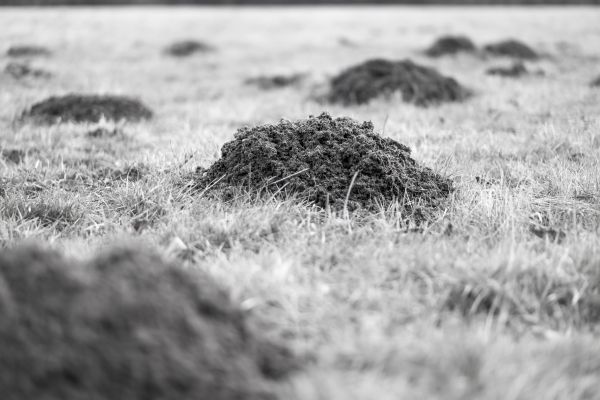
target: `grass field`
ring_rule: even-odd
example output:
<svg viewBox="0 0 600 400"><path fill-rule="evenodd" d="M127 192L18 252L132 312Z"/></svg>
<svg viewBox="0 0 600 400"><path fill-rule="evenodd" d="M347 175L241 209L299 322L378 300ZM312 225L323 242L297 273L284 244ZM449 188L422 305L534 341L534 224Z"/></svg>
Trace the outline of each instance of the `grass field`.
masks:
<svg viewBox="0 0 600 400"><path fill-rule="evenodd" d="M53 49L53 56L31 63L52 72L52 79L15 80L0 74L0 148L26 151L20 165L0 159L0 246L9 248L25 241L38 241L78 259L123 242L182 259L186 266L209 271L249 313L255 315L266 335L282 340L307 359L304 369L281 387L285 399L347 400L352 399L600 399L600 90L588 86L600 73L600 10L593 8L363 8L244 8L2 9L0 13L0 50L16 43L35 43ZM391 209L366 217L334 215L297 201L245 197L226 203L188 192L182 184L197 166L208 166L219 157L219 148L241 127L318 115L323 111L373 122L378 131L412 148L415 159L452 178L457 189L431 222L417 229ZM474 90L475 96L466 102L420 109L395 98L353 108L321 104L311 99L338 70L373 57L408 58L436 68ZM124 136L91 139L85 134L92 126L70 124L42 127L14 122L24 109L47 96L71 92L124 94L139 97L157 113L151 122L122 125ZM548 56L530 67L543 70L546 75L512 79L487 76L484 69L507 61L465 55L432 60L420 54L437 36L449 33L466 34L479 44L508 37L520 38ZM308 73L308 79L299 86L266 92L242 83L249 76L279 73ZM200 38L218 48L216 52L184 59L167 58L161 50L173 40Z"/></svg>

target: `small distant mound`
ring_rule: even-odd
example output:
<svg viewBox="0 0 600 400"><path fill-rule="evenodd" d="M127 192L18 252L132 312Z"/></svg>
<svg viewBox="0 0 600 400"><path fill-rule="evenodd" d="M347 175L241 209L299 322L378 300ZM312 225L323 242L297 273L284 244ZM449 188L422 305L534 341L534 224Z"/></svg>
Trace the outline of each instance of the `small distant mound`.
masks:
<svg viewBox="0 0 600 400"><path fill-rule="evenodd" d="M524 63L520 62L515 62L512 66L508 67L497 67L489 68L486 72L486 74L499 76L506 77L519 77L530 74Z"/></svg>
<svg viewBox="0 0 600 400"><path fill-rule="evenodd" d="M348 105L366 103L375 98L391 95L395 92L400 92L404 101L423 107L444 102L451 102L464 100L470 96L470 91L453 79L442 75L433 68L421 66L409 60L404 60L395 62L382 59L374 59L345 70L331 80L329 93L327 97L330 102Z"/></svg>
<svg viewBox="0 0 600 400"><path fill-rule="evenodd" d="M108 120L118 121L122 120L131 121L138 121L151 118L153 114L151 110L138 100L124 96L106 95L88 95L71 94L59 97L51 97L45 100L35 104L23 114L23 118L30 120L36 123L49 124L64 122L97 122L104 118Z"/></svg>
<svg viewBox="0 0 600 400"><path fill-rule="evenodd" d="M190 56L194 54L211 52L215 50L213 46L207 44L199 41L191 40L186 40L173 43L165 48L165 53L174 57L185 57Z"/></svg>
<svg viewBox="0 0 600 400"><path fill-rule="evenodd" d="M268 90L286 87L298 84L302 82L305 78L305 74L299 74L285 75L261 76L253 77L246 79L245 83L249 85L253 85L258 87L264 90Z"/></svg>
<svg viewBox="0 0 600 400"><path fill-rule="evenodd" d="M297 364L289 351L258 335L241 310L231 302L228 295L208 276L197 271L166 264L158 257L130 250L116 250L83 264L67 260L58 254L33 247L26 247L0 252L0 340L4 344L0 349L0 387L14 399L116 399L145 400L153 398L190 400L203 399L226 400L236 399L271 400L276 398L272 381L283 378L294 370Z"/></svg>
<svg viewBox="0 0 600 400"><path fill-rule="evenodd" d="M431 57L440 57L446 55L453 55L459 53L474 53L477 49L474 43L466 36L443 36L436 40L425 52L425 54Z"/></svg>
<svg viewBox="0 0 600 400"><path fill-rule="evenodd" d="M6 65L4 71L5 73L15 79L19 80L29 78L51 78L51 73L42 69L35 68L30 66L29 64L17 62L11 62Z"/></svg>
<svg viewBox="0 0 600 400"><path fill-rule="evenodd" d="M51 55L51 51L45 47L36 45L17 45L9 47L6 53L7 57L43 57Z"/></svg>
<svg viewBox="0 0 600 400"><path fill-rule="evenodd" d="M294 122L283 121L275 125L266 125L238 130L233 141L226 143L222 149L222 157L209 168L200 170L195 186L201 190L228 190L238 188L259 192L264 190L270 192L284 191L297 194L323 208L330 207L341 210L346 204L350 210L361 208L377 211L378 202L392 202L397 200L403 205L405 210L421 216L432 208L437 207L452 189L449 180L420 165L410 157L410 149L394 140L382 137L375 132L372 122L359 123L351 118L333 118L325 113L320 116Z"/></svg>
<svg viewBox="0 0 600 400"><path fill-rule="evenodd" d="M591 82L590 81L590 86L593 87L600 87L600 76L598 76L598 77Z"/></svg>
<svg viewBox="0 0 600 400"><path fill-rule="evenodd" d="M527 45L517 40L511 39L486 45L484 49L487 53L496 56L500 56L521 59L534 60L540 58L537 52Z"/></svg>

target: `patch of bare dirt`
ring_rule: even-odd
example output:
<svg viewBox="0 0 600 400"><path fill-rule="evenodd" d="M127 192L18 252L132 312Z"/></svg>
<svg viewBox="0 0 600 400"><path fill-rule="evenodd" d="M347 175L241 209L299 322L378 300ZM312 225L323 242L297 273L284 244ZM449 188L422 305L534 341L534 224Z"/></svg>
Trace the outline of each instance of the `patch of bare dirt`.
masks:
<svg viewBox="0 0 600 400"><path fill-rule="evenodd" d="M285 348L262 338L250 324L245 315L210 277L197 271L166 264L158 257L130 250L112 251L87 263L74 262L52 252L33 247L25 247L0 252L0 339L3 344L0 349L0 391L6 399L130 399L149 400L153 399L270 400L278 398L273 390L274 380L285 377L296 368L296 361Z"/></svg>
<svg viewBox="0 0 600 400"><path fill-rule="evenodd" d="M331 80L329 93L327 97L330 102L348 105L366 103L375 98L389 96L396 92L401 93L403 101L424 107L445 102L462 101L470 96L471 92L454 79L443 75L433 68L421 66L409 60L393 61L382 59L374 59L345 70Z"/></svg>

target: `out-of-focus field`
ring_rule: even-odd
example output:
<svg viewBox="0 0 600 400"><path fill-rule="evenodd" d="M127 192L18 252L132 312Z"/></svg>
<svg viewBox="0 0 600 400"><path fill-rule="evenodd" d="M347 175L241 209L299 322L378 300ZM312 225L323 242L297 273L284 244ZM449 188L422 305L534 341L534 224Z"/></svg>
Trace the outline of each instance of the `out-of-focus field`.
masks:
<svg viewBox="0 0 600 400"><path fill-rule="evenodd" d="M24 162L17 165L0 159L0 246L11 247L24 241L38 241L82 259L115 243L132 242L172 258L185 252L185 265L209 271L231 291L233 297L260 320L266 335L280 338L308 359L305 368L281 389L289 399L600 399L600 168L600 89L588 85L600 72L600 10L593 8L510 8L322 7L316 8L186 8L0 9L0 50L23 43L48 46L54 55L31 62L55 74L51 79L16 80L0 73L0 147L27 151ZM457 189L437 218L422 230L402 225L400 216L385 212L368 218L343 218L288 201L247 198L224 204L185 191L180 184L196 166L207 166L219 157L219 149L239 127L313 116L327 110L333 115L373 121L377 130L411 147L416 160L454 178ZM377 100L363 107L344 107L321 104L312 99L338 70L374 57L407 58L435 67L476 91L469 101L424 109L403 103L399 98ZM85 135L91 126L66 124L42 128L14 122L26 107L49 96L71 92L123 94L137 96L157 112L152 122L123 125L124 137L90 138ZM508 61L464 55L430 60L421 53L436 37L449 33L467 34L479 45L508 37L519 38L547 56L530 67L543 70L545 75L508 79L484 75L485 69ZM258 74L308 73L301 86L267 91L243 84L244 79ZM203 39L217 48L217 52L179 59L165 56L162 49L176 39ZM129 180L94 179L99 168L119 171L134 167L140 174ZM1 68L10 60L2 54Z"/></svg>

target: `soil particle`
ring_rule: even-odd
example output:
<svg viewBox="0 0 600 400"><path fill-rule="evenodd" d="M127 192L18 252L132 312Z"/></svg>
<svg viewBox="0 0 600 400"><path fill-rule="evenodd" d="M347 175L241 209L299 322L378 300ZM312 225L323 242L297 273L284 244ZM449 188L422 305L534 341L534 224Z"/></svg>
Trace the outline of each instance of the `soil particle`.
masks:
<svg viewBox="0 0 600 400"><path fill-rule="evenodd" d="M520 77L529 74L529 72L525 66L522 62L515 62L512 66L508 67L493 67L486 70L486 75L494 75L506 77Z"/></svg>
<svg viewBox="0 0 600 400"><path fill-rule="evenodd" d="M107 95L91 95L69 94L61 97L51 97L35 104L23 114L22 118L36 123L45 124L51 124L63 122L88 122L97 123L103 118L114 121L126 120L129 121L137 121L151 118L153 114L151 110L137 99L123 96Z"/></svg>
<svg viewBox="0 0 600 400"><path fill-rule="evenodd" d="M517 40L509 39L507 40L486 45L484 49L487 53L496 56L500 56L521 59L534 60L539 58L537 52L527 45Z"/></svg>
<svg viewBox="0 0 600 400"><path fill-rule="evenodd" d="M156 256L131 250L114 250L85 264L70 261L55 253L32 247L23 247L0 252L0 339L4 345L0 348L0 391L6 400L29 399L134 399L147 400L156 399L267 400L276 399L273 380L286 376L297 367L294 357L284 348L259 336L242 311L230 301L229 296L208 276L197 271L166 264Z"/></svg>
<svg viewBox="0 0 600 400"><path fill-rule="evenodd" d="M51 73L42 69L35 68L25 63L15 62L9 62L4 69L4 73L18 80L23 79L30 77L35 78L51 78Z"/></svg>
<svg viewBox="0 0 600 400"><path fill-rule="evenodd" d="M298 84L305 78L305 74L299 74L285 75L261 76L253 77L246 79L245 83L249 85L254 85L264 90L268 90L286 87Z"/></svg>
<svg viewBox="0 0 600 400"><path fill-rule="evenodd" d="M431 57L440 57L446 55L453 55L459 53L472 53L476 51L476 46L467 36L443 36L436 40L425 52L425 54Z"/></svg>
<svg viewBox="0 0 600 400"><path fill-rule="evenodd" d="M185 57L190 56L194 54L211 52L215 50L213 47L205 43L193 40L185 40L173 43L165 48L165 53L171 56L176 57Z"/></svg>
<svg viewBox="0 0 600 400"><path fill-rule="evenodd" d="M17 58L24 57L42 57L51 55L51 51L43 46L33 45L16 45L10 47L5 54L9 57L13 57Z"/></svg>
<svg viewBox="0 0 600 400"><path fill-rule="evenodd" d="M391 139L382 137L374 131L372 122L359 123L351 118L333 118L325 113L320 116L294 122L282 121L275 125L266 125L238 130L233 141L226 143L222 149L222 157L208 169L200 169L196 182L197 189L228 189L237 188L273 192L280 190L298 194L319 206L343 209L348 195L347 207L351 210L359 208L378 210L378 202L391 202L399 199L405 210L421 214L439 205L452 189L450 181L427 168L421 166L411 157L409 148Z"/></svg>
<svg viewBox="0 0 600 400"><path fill-rule="evenodd" d="M404 101L420 106L427 106L444 102L460 101L469 97L471 93L454 79L442 75L433 68L421 66L409 60L393 61L382 59L374 59L345 70L331 80L330 91L327 97L330 102L348 105L366 103L375 98L389 96L395 92L400 92Z"/></svg>

